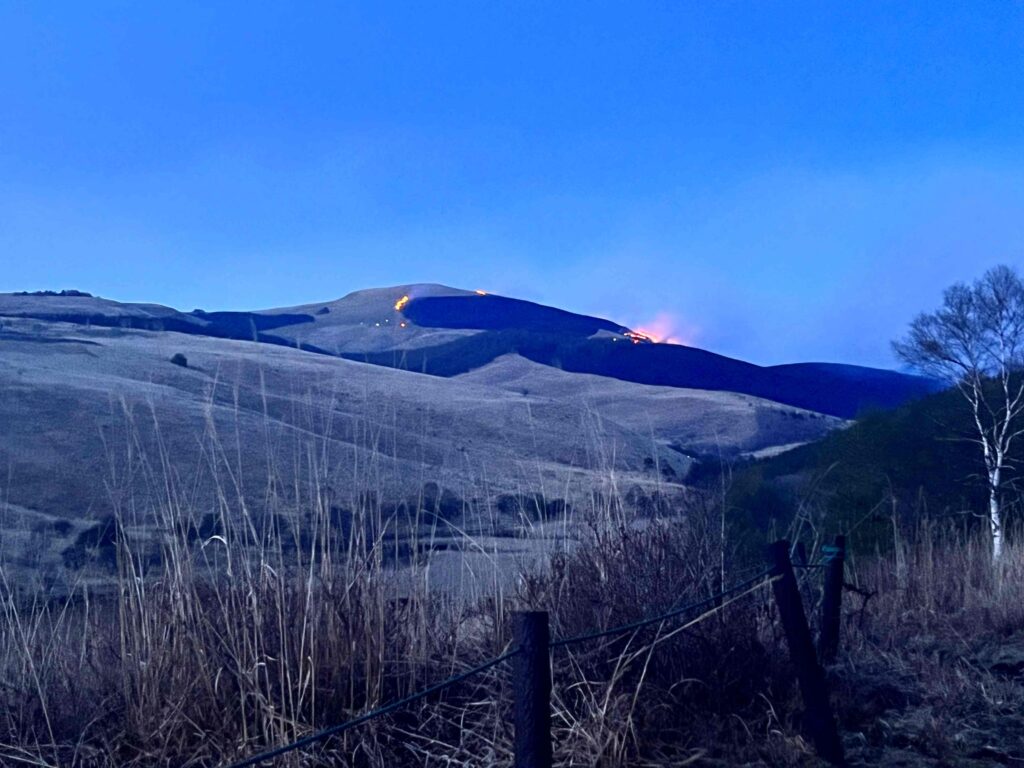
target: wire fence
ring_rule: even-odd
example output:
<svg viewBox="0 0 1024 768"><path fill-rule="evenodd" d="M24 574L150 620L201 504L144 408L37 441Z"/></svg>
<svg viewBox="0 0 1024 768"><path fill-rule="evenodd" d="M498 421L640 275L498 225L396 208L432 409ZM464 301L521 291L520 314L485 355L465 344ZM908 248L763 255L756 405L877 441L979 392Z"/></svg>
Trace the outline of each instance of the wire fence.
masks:
<svg viewBox="0 0 1024 768"><path fill-rule="evenodd" d="M328 739L376 718L384 716L492 668L518 655L518 649L501 655L471 669L453 676L420 691L363 714L353 719L327 728L280 747L263 752L239 762L231 764L228 768L246 768Z"/></svg>
<svg viewBox="0 0 1024 768"><path fill-rule="evenodd" d="M690 612L719 602L730 595L766 578L771 573L771 569L766 569L754 577L724 590L713 596L669 611L660 615L644 619L605 630L600 630L552 641L550 646L555 648L636 631L651 625L663 622Z"/></svg>
<svg viewBox="0 0 1024 768"><path fill-rule="evenodd" d="M228 764L223 768L248 768L326 740L372 720L387 715L484 672L516 657L522 650L517 647L481 664L407 696L365 713L348 721L323 729L285 745L262 752L238 762ZM548 645L549 649L561 648L594 640L633 633L656 624L660 624L710 606L714 607L677 630L691 627L710 617L729 604L781 578L773 568L769 568L712 596L651 617L606 629L553 640Z"/></svg>

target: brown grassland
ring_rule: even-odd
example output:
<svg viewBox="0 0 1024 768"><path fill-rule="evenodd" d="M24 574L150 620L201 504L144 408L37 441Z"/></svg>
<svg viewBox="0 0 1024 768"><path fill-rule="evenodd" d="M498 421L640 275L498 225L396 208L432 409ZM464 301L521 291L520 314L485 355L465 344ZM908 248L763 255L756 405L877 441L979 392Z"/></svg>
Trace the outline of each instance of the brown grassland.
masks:
<svg viewBox="0 0 1024 768"><path fill-rule="evenodd" d="M317 491L315 471L301 497L309 512L301 536L230 491L231 469L221 467L222 492L211 502L221 521L215 531L196 536L209 504L192 496L166 456L149 457L160 501L142 510L126 506L118 515L147 515L161 532L159 565L130 536L118 535L111 590L98 591L86 581L59 600L24 591L0 563L0 763L16 766L219 766L281 744L413 692L508 650L511 612L528 607L549 610L553 635L562 637L652 616L684 601L703 599L765 568L755 549L735 546L730 532L744 511L723 509L719 494L693 492L684 508L654 508L641 515L615 493L594 494L591 505L574 510L572 546L556 547L543 565L471 599L429 586L430 556L399 562L389 554L401 544L380 497L367 493L343 535ZM986 765L1024 760L1024 548L1011 545L998 569L991 565L986 541L969 532L921 521L898 534L886 551L853 554L848 564L846 596L841 653L828 673L849 762L864 765ZM553 736L558 766L817 765L799 724L800 701L768 586L762 586L683 630L679 621L553 651ZM507 666L499 666L443 693L273 763L282 766L482 766L511 764L510 684ZM820 571L801 570L805 602L813 627L818 611ZM417 554L422 524L409 528L401 545ZM801 533L814 557L821 539Z"/></svg>

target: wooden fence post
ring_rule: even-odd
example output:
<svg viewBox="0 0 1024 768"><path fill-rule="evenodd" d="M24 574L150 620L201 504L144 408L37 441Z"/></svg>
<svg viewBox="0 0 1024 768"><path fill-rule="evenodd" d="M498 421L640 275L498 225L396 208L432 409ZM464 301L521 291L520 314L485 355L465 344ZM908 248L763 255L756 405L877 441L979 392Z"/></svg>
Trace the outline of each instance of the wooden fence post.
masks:
<svg viewBox="0 0 1024 768"><path fill-rule="evenodd" d="M820 634L819 639L819 652L821 663L826 665L834 662L838 651L841 625L841 607L844 581L845 539L844 535L836 535L834 548L823 548L829 558L825 566Z"/></svg>
<svg viewBox="0 0 1024 768"><path fill-rule="evenodd" d="M550 641L548 614L542 611L518 612L515 616L515 640L519 651L513 661L514 686L515 768L552 768L551 718L551 673L549 649Z"/></svg>
<svg viewBox="0 0 1024 768"><path fill-rule="evenodd" d="M839 765L844 764L843 751L826 686L823 668L819 665L789 553L790 543L782 539L768 546L768 555L772 567L771 576L778 577L773 583L773 590L790 653L796 672L804 704L804 726L810 736L819 755L828 762Z"/></svg>

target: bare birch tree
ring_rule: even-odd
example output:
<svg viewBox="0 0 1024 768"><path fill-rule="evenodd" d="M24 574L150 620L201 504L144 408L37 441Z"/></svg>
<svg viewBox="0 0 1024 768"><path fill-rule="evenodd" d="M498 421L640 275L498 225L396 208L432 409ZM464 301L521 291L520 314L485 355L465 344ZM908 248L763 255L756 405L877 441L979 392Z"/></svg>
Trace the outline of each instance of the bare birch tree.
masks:
<svg viewBox="0 0 1024 768"><path fill-rule="evenodd" d="M1001 498L1009 464L1011 446L1022 433L1019 417L1024 411L1024 377L1020 376L1024 359L1024 283L1014 269L999 265L970 285L958 283L945 290L942 306L934 312L923 313L914 319L906 336L892 345L899 359L925 374L939 378L955 385L970 407L974 428L973 442L977 444L983 457L988 489L988 518L992 541L993 560L999 561L1002 553L1004 530Z"/></svg>

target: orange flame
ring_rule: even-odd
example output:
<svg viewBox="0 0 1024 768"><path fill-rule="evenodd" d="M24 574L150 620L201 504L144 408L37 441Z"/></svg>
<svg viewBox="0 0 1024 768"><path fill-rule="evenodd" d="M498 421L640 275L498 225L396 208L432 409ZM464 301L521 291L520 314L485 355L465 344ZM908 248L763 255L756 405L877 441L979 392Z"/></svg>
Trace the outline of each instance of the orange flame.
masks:
<svg viewBox="0 0 1024 768"><path fill-rule="evenodd" d="M396 311L400 311L409 303L410 299L409 295L404 295L395 302L394 308Z"/></svg>
<svg viewBox="0 0 1024 768"><path fill-rule="evenodd" d="M635 343L642 343L647 342L692 345L700 330L668 312L661 312L650 321L630 332L635 336L626 335ZM639 341L634 337L640 337Z"/></svg>
<svg viewBox="0 0 1024 768"><path fill-rule="evenodd" d="M656 340L646 333L631 330L624 332L623 335L634 344L649 343L655 343Z"/></svg>

